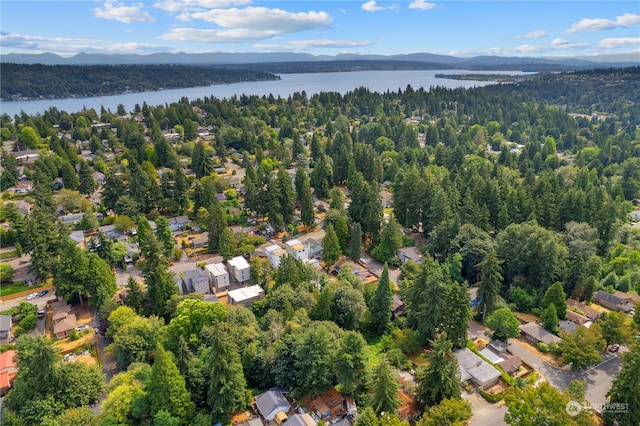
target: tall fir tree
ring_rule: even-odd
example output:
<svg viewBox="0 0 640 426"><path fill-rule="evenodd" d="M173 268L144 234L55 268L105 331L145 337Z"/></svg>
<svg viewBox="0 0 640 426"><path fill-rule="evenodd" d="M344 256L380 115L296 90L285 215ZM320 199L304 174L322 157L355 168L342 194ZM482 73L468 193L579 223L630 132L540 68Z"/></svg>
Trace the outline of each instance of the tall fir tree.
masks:
<svg viewBox="0 0 640 426"><path fill-rule="evenodd" d="M362 229L360 223L356 222L352 224L349 234L348 254L352 259L357 261L360 257L361 253L362 239Z"/></svg>
<svg viewBox="0 0 640 426"><path fill-rule="evenodd" d="M170 257L173 253L175 242L171 231L169 225L167 218L163 216L159 216L156 220L156 230L155 234L158 239L162 244L164 248L163 252L165 256Z"/></svg>
<svg viewBox="0 0 640 426"><path fill-rule="evenodd" d="M371 314L370 331L376 335L383 335L389 329L391 321L391 313L392 299L393 297L390 284L388 267L386 263L385 263L383 271L375 291L369 302L369 309Z"/></svg>
<svg viewBox="0 0 640 426"><path fill-rule="evenodd" d="M444 302L443 306L446 307L446 314L441 315L441 322L439 329L446 333L447 337L451 340L454 348L458 349L466 347L468 324L471 317L471 312L469 304L469 296L466 284L461 284L449 281L445 293Z"/></svg>
<svg viewBox="0 0 640 426"><path fill-rule="evenodd" d="M341 254L339 242L335 231L333 225L329 224L325 230L325 236L322 243L323 247L322 259L325 263L325 267L330 267L339 260Z"/></svg>
<svg viewBox="0 0 640 426"><path fill-rule="evenodd" d="M445 276L440 265L431 256L426 255L421 266L418 276L404 289L405 295L404 299L407 304L407 325L416 331L421 342L422 343L435 339L438 328L441 323L443 312L445 293L443 285L445 281Z"/></svg>
<svg viewBox="0 0 640 426"><path fill-rule="evenodd" d="M218 201L216 199L213 203L209 212L209 215L207 223L208 237L208 253L218 253L220 246L220 238L224 229L227 227L227 222L223 211Z"/></svg>
<svg viewBox="0 0 640 426"><path fill-rule="evenodd" d="M96 190L97 186L97 182L93 178L91 169L86 161L81 161L79 170L78 174L79 178L79 183L78 190L81 194L88 195L92 194Z"/></svg>
<svg viewBox="0 0 640 426"><path fill-rule="evenodd" d="M394 413L400 402L397 396L399 386L397 376L393 371L386 357L383 356L373 371L373 376L370 388L371 392L369 396L369 404L376 414L379 415L382 413Z"/></svg>
<svg viewBox="0 0 640 426"><path fill-rule="evenodd" d="M621 426L629 426L636 425L640 415L640 345L636 344L630 347L630 351L622 355L622 368L614 380L612 386L607 395L613 407L604 411L604 417L606 421L613 423L614 419ZM615 410L621 407L625 409Z"/></svg>
<svg viewBox="0 0 640 426"><path fill-rule="evenodd" d="M354 331L346 331L342 338L336 356L336 378L341 387L341 391L348 396L354 396L356 390L361 382L365 366L365 358L364 351L366 346L366 342L360 334Z"/></svg>
<svg viewBox="0 0 640 426"><path fill-rule="evenodd" d="M496 308L503 277L500 272L500 262L494 249L492 249L487 254L482 262L477 265L481 270L481 279L478 285L478 291L477 296L479 300L477 311L483 322Z"/></svg>
<svg viewBox="0 0 640 426"><path fill-rule="evenodd" d="M453 344L447 338L445 333L438 336L432 343L432 347L425 355L428 361L427 366L420 369L417 374L417 380L419 388L418 393L418 399L423 407L430 407L439 404L444 398L460 398L461 392L457 360L452 351Z"/></svg>

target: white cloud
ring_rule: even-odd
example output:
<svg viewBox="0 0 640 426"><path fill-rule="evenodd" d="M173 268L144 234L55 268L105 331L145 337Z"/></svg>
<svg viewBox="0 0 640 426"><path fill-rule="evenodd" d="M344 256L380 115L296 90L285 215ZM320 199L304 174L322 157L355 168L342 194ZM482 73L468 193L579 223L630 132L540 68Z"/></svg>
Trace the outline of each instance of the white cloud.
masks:
<svg viewBox="0 0 640 426"><path fill-rule="evenodd" d="M361 8L366 11L369 12L375 12L380 11L385 9L384 7L377 5L376 1L375 0L371 0L367 2L363 4L362 4Z"/></svg>
<svg viewBox="0 0 640 426"><path fill-rule="evenodd" d="M569 41L565 40L561 38L555 38L555 39L551 41L551 45L554 46L561 46L569 44Z"/></svg>
<svg viewBox="0 0 640 426"><path fill-rule="evenodd" d="M534 30L527 33L521 36L517 36L514 38L521 38L536 39L546 37L549 33L545 30L539 29L541 30Z"/></svg>
<svg viewBox="0 0 640 426"><path fill-rule="evenodd" d="M596 47L600 49L613 49L621 47L630 46L637 48L640 46L640 37L634 38L628 37L630 38L606 38L600 41Z"/></svg>
<svg viewBox="0 0 640 426"><path fill-rule="evenodd" d="M250 4L252 0L166 0L155 3L153 6L164 11L172 13L216 8L220 8Z"/></svg>
<svg viewBox="0 0 640 426"><path fill-rule="evenodd" d="M106 1L102 8L97 8L93 9L94 15L95 17L99 18L115 20L125 23L140 22L155 22L154 18L146 12L142 10L143 6L142 4L133 4L129 6L126 6L122 3L118 3L114 1Z"/></svg>
<svg viewBox="0 0 640 426"><path fill-rule="evenodd" d="M312 40L302 40L290 41L284 44L257 44L253 45L254 48L262 50L275 51L302 51L313 48L348 48L368 46L373 43L370 41L346 41L323 39L314 39Z"/></svg>
<svg viewBox="0 0 640 426"><path fill-rule="evenodd" d="M277 33L287 33L318 28L328 27L333 21L330 15L325 12L291 12L280 9L273 9L262 7L247 7L245 8L213 9L208 11L196 12L189 16L193 19L197 19L216 24L224 28L247 29L259 31L273 31Z"/></svg>
<svg viewBox="0 0 640 426"><path fill-rule="evenodd" d="M424 0L415 0L409 5L409 9L428 10L436 8L438 6L434 3L431 3Z"/></svg>
<svg viewBox="0 0 640 426"><path fill-rule="evenodd" d="M277 36L279 33L276 31L260 31L249 29L240 28L219 30L215 29L176 28L174 28L159 37L161 39L179 41L191 41L213 43L225 43L242 42L267 39Z"/></svg>
<svg viewBox="0 0 640 426"><path fill-rule="evenodd" d="M565 30L565 33L570 34L585 31L600 31L620 27L629 27L637 25L640 25L640 15L627 13L621 16L617 16L615 20L611 20L602 18L592 19L585 18L578 22L573 24L569 29Z"/></svg>

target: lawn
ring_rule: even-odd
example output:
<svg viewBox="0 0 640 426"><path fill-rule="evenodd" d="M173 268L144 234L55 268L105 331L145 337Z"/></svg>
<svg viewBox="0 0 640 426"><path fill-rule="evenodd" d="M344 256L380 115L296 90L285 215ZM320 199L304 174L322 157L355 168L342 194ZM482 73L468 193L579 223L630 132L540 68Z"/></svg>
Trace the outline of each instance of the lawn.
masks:
<svg viewBox="0 0 640 426"><path fill-rule="evenodd" d="M37 292L42 289L51 287L51 283L44 283L38 286L25 286L23 282L18 282L11 284L2 284L0 287L0 299L5 297L11 295L23 292L29 292L27 293Z"/></svg>
<svg viewBox="0 0 640 426"><path fill-rule="evenodd" d="M17 253L14 249L13 251L8 251L0 252L0 259L8 259L17 257Z"/></svg>

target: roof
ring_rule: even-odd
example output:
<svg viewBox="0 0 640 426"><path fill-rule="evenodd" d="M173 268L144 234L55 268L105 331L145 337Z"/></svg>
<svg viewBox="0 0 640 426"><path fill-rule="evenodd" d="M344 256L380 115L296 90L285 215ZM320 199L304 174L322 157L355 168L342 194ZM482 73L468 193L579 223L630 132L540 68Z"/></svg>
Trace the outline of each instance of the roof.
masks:
<svg viewBox="0 0 640 426"><path fill-rule="evenodd" d="M196 269L187 270L183 272L183 276L185 281L191 280L192 282L196 282L202 280L207 280L208 282L208 278L205 272L200 268L194 268Z"/></svg>
<svg viewBox="0 0 640 426"><path fill-rule="evenodd" d="M489 347L485 347L484 349L480 351L480 354L484 356L488 361L494 364L497 364L503 361L505 359L498 355L492 350Z"/></svg>
<svg viewBox="0 0 640 426"><path fill-rule="evenodd" d="M183 215L184 216L173 217L168 219L169 224L182 224L189 223L189 221L188 217Z"/></svg>
<svg viewBox="0 0 640 426"><path fill-rule="evenodd" d="M228 264L236 268L237 269L244 269L249 268L249 264L246 259L242 256L237 256L233 258L229 260L228 259Z"/></svg>
<svg viewBox="0 0 640 426"><path fill-rule="evenodd" d="M402 308L406 305L405 304L400 298L397 294L393 294L392 299L392 305L391 309L393 313L394 312L401 308Z"/></svg>
<svg viewBox="0 0 640 426"><path fill-rule="evenodd" d="M512 372L522 365L522 361L521 360L518 356L509 354L505 354L505 359L498 364L507 372Z"/></svg>
<svg viewBox="0 0 640 426"><path fill-rule="evenodd" d="M573 299L569 298L566 302L568 307L576 308L582 311L589 319L594 320L599 319L601 312L584 304L577 301Z"/></svg>
<svg viewBox="0 0 640 426"><path fill-rule="evenodd" d="M296 250L300 250L305 248L304 244L298 239L294 239L286 242L287 245L292 248Z"/></svg>
<svg viewBox="0 0 640 426"><path fill-rule="evenodd" d="M261 416L269 421L273 420L278 412L283 411L287 412L292 408L282 392L272 391L268 391L258 396L255 399L257 409Z"/></svg>
<svg viewBox="0 0 640 426"><path fill-rule="evenodd" d="M402 256L417 263L418 263L422 262L423 256L421 252L415 247L404 247L399 250L398 255L398 256Z"/></svg>
<svg viewBox="0 0 640 426"><path fill-rule="evenodd" d="M264 249L267 253L269 253L273 255L277 255L277 256L281 255L286 251L279 246L280 245L274 244L269 246Z"/></svg>
<svg viewBox="0 0 640 426"><path fill-rule="evenodd" d="M455 351L454 353L458 361L459 367L461 371L466 371L476 384L481 385L496 379L501 376L501 373L494 367L485 361L480 357L467 348L463 348Z"/></svg>
<svg viewBox="0 0 640 426"><path fill-rule="evenodd" d="M17 364L14 357L16 356L17 352L16 350L8 350L0 355L0 371L4 370L8 368L12 368L17 367Z"/></svg>
<svg viewBox="0 0 640 426"><path fill-rule="evenodd" d="M561 339L533 322L529 322L523 325L520 325L521 332L525 333L539 341L549 344L552 343L557 343L561 341Z"/></svg>
<svg viewBox="0 0 640 426"><path fill-rule="evenodd" d="M489 347L493 350L498 353L501 353L507 351L508 347L507 343L501 340L494 340L489 343Z"/></svg>
<svg viewBox="0 0 640 426"><path fill-rule="evenodd" d="M301 414L296 414L288 418L287 422L287 426L316 426L317 422L307 413Z"/></svg>
<svg viewBox="0 0 640 426"><path fill-rule="evenodd" d="M566 333L570 333L576 330L578 326L575 322L568 320L560 320L559 322L559 326L560 330L566 332Z"/></svg>
<svg viewBox="0 0 640 426"><path fill-rule="evenodd" d="M580 313L575 312L568 308L566 311L566 319L575 323L578 325L583 325L588 322L590 321L588 317L578 314Z"/></svg>
<svg viewBox="0 0 640 426"><path fill-rule="evenodd" d="M220 263L212 263L214 264L209 264L205 266L205 269L209 272L215 277L217 277L228 273L224 264Z"/></svg>
<svg viewBox="0 0 640 426"><path fill-rule="evenodd" d="M332 409L342 405L344 401L343 397L336 389L332 387L317 397L322 399L328 407Z"/></svg>
<svg viewBox="0 0 640 426"><path fill-rule="evenodd" d="M621 299L625 300L635 305L639 302L640 302L640 295L636 294L632 294L619 291L615 291L613 294L617 297Z"/></svg>
<svg viewBox="0 0 640 426"><path fill-rule="evenodd" d="M618 307L622 310L627 311L633 309L633 305L626 300L619 297L613 294L608 293L602 290L598 290L594 296L594 300L598 300L603 301L609 303Z"/></svg>
<svg viewBox="0 0 640 426"><path fill-rule="evenodd" d="M260 297L264 294L264 290L258 284L253 286L245 287L229 291L228 293L228 297L236 301L236 302L240 302L254 298Z"/></svg>
<svg viewBox="0 0 640 426"><path fill-rule="evenodd" d="M11 327L12 321L12 317L9 315L0 315L0 330L4 331L8 331Z"/></svg>
<svg viewBox="0 0 640 426"><path fill-rule="evenodd" d="M63 319L54 325L53 330L54 334L62 333L74 329L76 326L76 318L75 314L69 314Z"/></svg>

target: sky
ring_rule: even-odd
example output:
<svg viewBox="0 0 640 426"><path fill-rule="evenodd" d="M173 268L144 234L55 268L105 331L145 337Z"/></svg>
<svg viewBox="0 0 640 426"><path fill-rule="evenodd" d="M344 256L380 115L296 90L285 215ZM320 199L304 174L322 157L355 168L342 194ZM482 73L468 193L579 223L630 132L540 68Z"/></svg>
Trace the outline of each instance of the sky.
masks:
<svg viewBox="0 0 640 426"><path fill-rule="evenodd" d="M547 0L525 1L404 0L396 1L294 1L218 0L145 0L139 1L87 0L55 1L1 0L0 5L0 54L51 52L65 57L81 53L123 53L146 54L161 52L299 52L317 55L333 55L345 53L392 55L416 53L433 53L464 57L487 55L539 57L566 57L632 53L640 59L640 4L637 0L621 1L563 1Z"/></svg>

